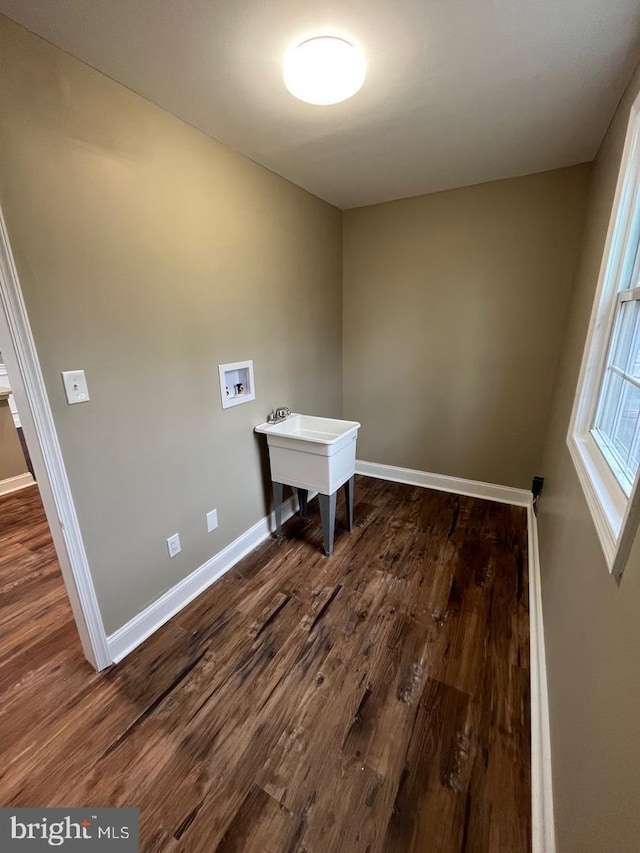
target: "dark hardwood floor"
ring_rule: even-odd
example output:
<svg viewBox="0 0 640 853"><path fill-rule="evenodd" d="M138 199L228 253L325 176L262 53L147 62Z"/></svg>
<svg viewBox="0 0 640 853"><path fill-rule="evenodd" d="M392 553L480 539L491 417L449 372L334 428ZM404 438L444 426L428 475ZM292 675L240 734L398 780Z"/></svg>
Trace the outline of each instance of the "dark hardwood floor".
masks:
<svg viewBox="0 0 640 853"><path fill-rule="evenodd" d="M39 672L61 653L66 656L69 651L77 658L82 656L78 637L37 486L32 486L0 497L0 707L4 705L8 690L15 693L23 682L31 677L34 670ZM0 730L0 745L4 753L6 743L4 726Z"/></svg>
<svg viewBox="0 0 640 853"><path fill-rule="evenodd" d="M529 640L525 509L357 477L354 533L338 527L345 509L340 503L334 557L322 557L317 501L310 503L308 521L294 518L285 526L286 542L267 541L119 665L99 675L83 660L35 488L0 499L0 805L132 805L141 808L141 850L266 853L446 853L493 853L530 851Z"/></svg>

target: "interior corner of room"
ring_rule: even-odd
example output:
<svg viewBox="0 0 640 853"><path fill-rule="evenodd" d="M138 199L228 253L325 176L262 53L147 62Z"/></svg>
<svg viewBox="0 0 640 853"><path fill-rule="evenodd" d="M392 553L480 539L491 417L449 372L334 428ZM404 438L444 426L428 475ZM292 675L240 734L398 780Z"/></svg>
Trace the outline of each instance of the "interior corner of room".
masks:
<svg viewBox="0 0 640 853"><path fill-rule="evenodd" d="M523 70L501 91L500 62L514 61L508 50L468 57L468 97L459 77L451 78L451 110L441 88L396 102L397 122L369 89L334 107L292 104L287 91L263 102L231 55L231 37L220 48L235 88L213 94L220 122L181 86L198 86L170 72L178 52L136 64L131 57L144 12L130 9L131 41L111 15L103 48L94 18L83 36L71 10L0 0L0 349L0 541L15 549L0 564L0 616L9 627L24 615L24 637L4 656L0 629L0 692L12 709L24 689L33 708L39 693L19 679L48 644L37 678L62 703L61 669L79 697L91 689L112 715L96 735L96 765L117 772L120 745L145 759L131 771L160 830L155 842L147 826L143 849L200 849L190 827L199 810L189 786L202 784L204 809L195 822L225 849L253 851L268 826L286 849L294 815L312 850L419 850L429 825L454 827L440 849L497 853L635 853L640 847L637 653L640 598L640 544L632 527L624 573L614 576L567 440L607 253L630 117L640 94L639 17L627 0L600 9L616 48L586 34L539 69L535 35L521 37ZM280 732L259 717L256 775L244 778L239 756L225 756L225 801L187 733L178 762L196 762L175 784L180 796L154 799L142 779L144 761L158 773L163 732L137 728L185 678L184 707L197 716L221 691L220 732L236 685L246 720L289 678L302 722L286 731L319 764L302 681L330 691L353 672L328 665L313 634L344 600L353 602L338 642L359 630L380 633L393 661L376 683L367 681L369 646L358 647L359 694L328 693L350 721L339 741L351 758L329 770L344 781L361 759L365 778L348 808L370 816L377 796L390 806L384 832L369 827L371 848L349 833L345 806L336 821L318 807ZM34 737L23 762L19 738L0 789L14 805L62 805ZM486 762L495 788L523 785L531 796L505 830L488 830L493 801L471 802L482 747L466 747L486 724L497 764ZM292 429L273 427L303 414L313 455L303 476L277 465L272 445L291 446ZM98 782L72 759L68 795L101 805L133 805L119 788ZM404 44L419 3L400 12L389 2L373 16L394 44ZM277 679L259 668L276 655L280 613L303 638L296 655L282 652ZM483 717L493 687L470 672L493 656L496 684L515 704ZM431 755L412 727L417 720L428 729L441 712L453 722ZM389 747L374 738L393 723L405 737L407 785ZM233 10L210 11L194 1L192 24L175 19L176 43L215 13L228 28ZM335 472L325 459L349 431L356 467ZM267 12L244 0L251 24L240 54L246 63ZM393 91L406 64L395 47L385 85L369 59L370 80ZM55 738L84 730L79 698ZM268 24L270 56L279 50L273 29L294 11L284 2ZM16 574L23 566L29 609L18 602ZM438 129L416 120L417 109L433 110ZM465 847L470 809L478 846ZM377 51L384 43L354 10ZM230 816L223 828L206 822L217 810ZM445 821L424 791L438 789ZM49 709L34 717L35 731L45 732ZM495 98L474 82L485 70ZM511 754L530 761L519 777ZM544 478L544 492L532 496L533 478ZM419 565L427 580L410 584Z"/></svg>

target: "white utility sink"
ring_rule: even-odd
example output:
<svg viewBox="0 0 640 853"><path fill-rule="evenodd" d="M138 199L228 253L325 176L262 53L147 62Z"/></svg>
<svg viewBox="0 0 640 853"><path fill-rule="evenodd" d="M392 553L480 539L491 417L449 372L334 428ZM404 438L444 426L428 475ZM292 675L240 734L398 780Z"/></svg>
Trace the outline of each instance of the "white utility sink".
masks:
<svg viewBox="0 0 640 853"><path fill-rule="evenodd" d="M344 485L347 510L347 528L351 533L353 526L355 458L357 433L360 426L358 422L339 420L299 414L291 414L276 423L266 422L255 427L256 432L267 435L273 491L277 538L282 540L281 519L283 484L297 488L300 506L300 515L306 519L308 492L315 490L318 494L324 537L324 554L331 556L333 549L337 490Z"/></svg>
<svg viewBox="0 0 640 853"><path fill-rule="evenodd" d="M329 496L348 481L355 474L355 454L357 434L361 424L356 422L291 413L285 420L274 424L265 422L255 427L255 431L267 435L272 480L299 488L316 491Z"/></svg>

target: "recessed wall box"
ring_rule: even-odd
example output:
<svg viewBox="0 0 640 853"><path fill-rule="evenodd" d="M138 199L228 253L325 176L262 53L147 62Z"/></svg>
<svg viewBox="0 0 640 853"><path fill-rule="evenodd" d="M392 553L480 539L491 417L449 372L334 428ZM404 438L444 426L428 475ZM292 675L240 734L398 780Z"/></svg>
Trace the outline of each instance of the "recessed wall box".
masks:
<svg viewBox="0 0 640 853"><path fill-rule="evenodd" d="M253 368L253 360L223 364L219 365L219 370L221 401L223 409L242 404L255 399L255 390Z"/></svg>

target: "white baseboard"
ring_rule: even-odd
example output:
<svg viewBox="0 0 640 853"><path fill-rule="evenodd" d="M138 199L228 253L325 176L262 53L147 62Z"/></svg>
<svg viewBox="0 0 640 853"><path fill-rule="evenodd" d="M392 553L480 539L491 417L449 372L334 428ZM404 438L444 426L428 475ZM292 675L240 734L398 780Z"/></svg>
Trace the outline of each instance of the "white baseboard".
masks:
<svg viewBox="0 0 640 853"><path fill-rule="evenodd" d="M530 650L531 724L531 773L532 795L532 853L556 853L555 837L550 729L544 632L542 603L537 519L531 501L527 509L528 539Z"/></svg>
<svg viewBox="0 0 640 853"><path fill-rule="evenodd" d="M521 506L528 506L531 500L531 492L526 490L497 485L411 469L357 460L356 465L356 473L366 476L468 496Z"/></svg>
<svg viewBox="0 0 640 853"><path fill-rule="evenodd" d="M269 536L275 527L275 514L271 513L260 520L222 550L190 574L107 638L107 645L112 662L118 663L160 627L175 615ZM298 509L297 498L293 496L282 504L282 520L284 524ZM314 497L316 493L309 493L309 501Z"/></svg>
<svg viewBox="0 0 640 853"><path fill-rule="evenodd" d="M0 480L0 496L14 492L32 485L35 483L33 476L29 473L25 473L20 475Z"/></svg>

